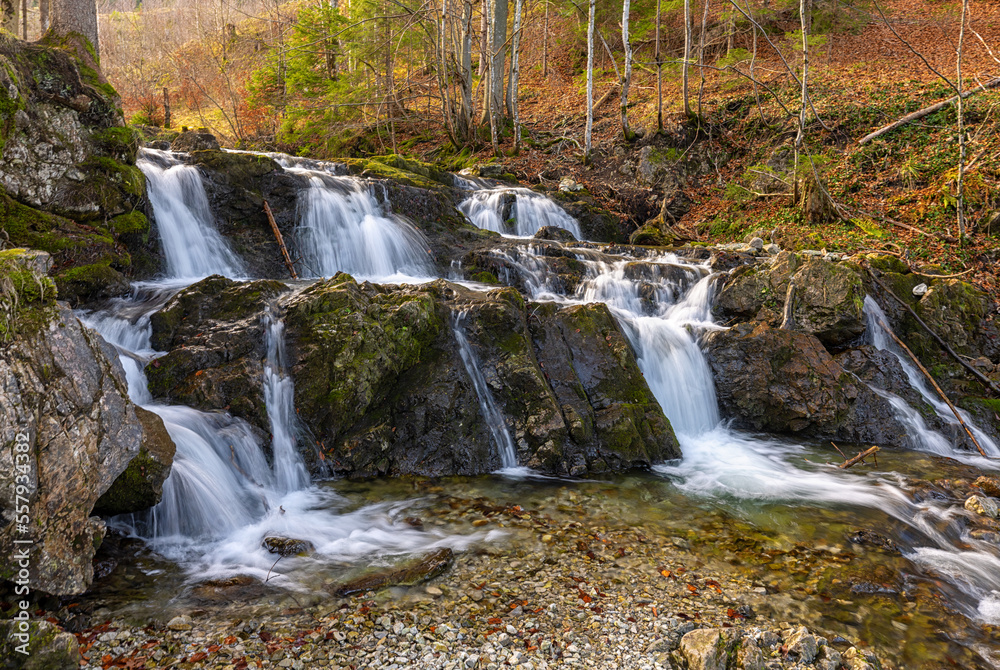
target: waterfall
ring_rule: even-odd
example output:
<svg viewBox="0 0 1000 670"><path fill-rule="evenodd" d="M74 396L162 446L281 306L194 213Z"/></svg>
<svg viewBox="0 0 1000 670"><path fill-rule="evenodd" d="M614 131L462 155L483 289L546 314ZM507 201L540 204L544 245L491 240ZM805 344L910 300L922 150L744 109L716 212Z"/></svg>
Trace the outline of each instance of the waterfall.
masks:
<svg viewBox="0 0 1000 670"><path fill-rule="evenodd" d="M935 411L940 418L951 425L958 426L958 422L948 405L938 394L930 389L925 378L912 361L895 343L882 325L888 327L889 321L885 314L871 296L866 296L863 311L866 321L868 336L875 347L893 354L897 358L911 385ZM904 423L909 422L913 429L920 447L940 454L955 456L954 451L950 446L943 452L941 442L945 439L940 434L930 430L916 412L912 411L900 410L899 416ZM1000 458L1000 447L992 438L976 425L966 411L958 409L960 415L988 456Z"/></svg>
<svg viewBox="0 0 1000 670"><path fill-rule="evenodd" d="M525 188L502 188L474 191L459 207L472 223L480 228L508 235L523 236L532 236L541 228L547 226L562 228L570 231L578 241L584 238L578 222L548 197ZM509 226L507 221L510 217L514 219L514 226Z"/></svg>
<svg viewBox="0 0 1000 670"><path fill-rule="evenodd" d="M142 148L136 164L146 176L149 197L166 259L168 276L176 278L199 279L212 274L218 274L233 278L246 276L245 266L216 228L200 173L196 167L183 164L167 152Z"/></svg>
<svg viewBox="0 0 1000 670"><path fill-rule="evenodd" d="M290 171L308 174L310 186L299 194L298 225L295 237L296 245L302 256L303 275L315 277L331 276L340 270L359 278L383 282L409 278L427 279L435 274L428 250L429 245L417 229L399 217L390 217L383 214L376 200L361 181L347 177L337 177L291 167Z"/></svg>
<svg viewBox="0 0 1000 670"><path fill-rule="evenodd" d="M297 449L295 432L294 383L287 371L284 338L284 323L269 312L265 316L267 340L267 356L264 368L264 397L272 434L272 449L274 465L274 476L278 490L285 492L297 490L308 485L309 477L302 459Z"/></svg>
<svg viewBox="0 0 1000 670"><path fill-rule="evenodd" d="M464 333L463 323L467 312L462 312L455 317L453 325L454 335L463 364L472 383L479 402L482 417L490 431L492 440L498 450L503 470L517 468L516 450L502 413L495 401L479 365L474 352Z"/></svg>

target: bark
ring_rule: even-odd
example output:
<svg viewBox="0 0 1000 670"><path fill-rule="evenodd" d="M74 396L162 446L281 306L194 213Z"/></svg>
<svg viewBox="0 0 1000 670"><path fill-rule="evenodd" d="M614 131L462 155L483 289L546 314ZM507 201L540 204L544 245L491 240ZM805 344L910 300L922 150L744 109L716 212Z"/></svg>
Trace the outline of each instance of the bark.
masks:
<svg viewBox="0 0 1000 670"><path fill-rule="evenodd" d="M507 24L509 5L508 0L492 0L493 9L490 22L491 30L491 39L490 43L491 55L490 72L491 112L496 117L495 122L498 127L502 125L505 118L504 112L506 105L504 80L506 57Z"/></svg>
<svg viewBox="0 0 1000 670"><path fill-rule="evenodd" d="M594 39L595 18L596 10L596 0L590 0L589 9L587 40L587 115L585 135L585 145L584 156L585 162L589 162L592 149L592 135L594 111L593 96Z"/></svg>
<svg viewBox="0 0 1000 670"><path fill-rule="evenodd" d="M657 124L659 133L663 131L663 103L662 80L662 61L660 45L661 4L661 0L657 0L657 4L655 26L655 56L657 79Z"/></svg>
<svg viewBox="0 0 1000 670"><path fill-rule="evenodd" d="M962 66L966 19L968 8L968 0L963 0L961 18L961 23L956 62L957 114L957 119L959 146L959 155L956 192L956 215L959 241L964 239L966 232L966 225L964 211L964 186L965 152L964 108L962 92Z"/></svg>
<svg viewBox="0 0 1000 670"><path fill-rule="evenodd" d="M513 28L512 58L510 80L512 114L514 130L514 149L516 154L520 149L520 135L518 89L519 71L519 59L521 28L521 22L523 6L523 0L515 0L515 12Z"/></svg>
<svg viewBox="0 0 1000 670"><path fill-rule="evenodd" d="M0 26L11 33L16 36L19 30L20 4L20 0L0 0Z"/></svg>
<svg viewBox="0 0 1000 670"><path fill-rule="evenodd" d="M543 32L543 43L542 66L542 76L547 77L548 45L549 19L549 4L548 0L543 0L545 5L544 23Z"/></svg>
<svg viewBox="0 0 1000 670"><path fill-rule="evenodd" d="M88 40L98 58L100 53L99 45L97 9L95 0L50 0L48 17L51 30L58 35L64 36L73 33L78 33Z"/></svg>
<svg viewBox="0 0 1000 670"><path fill-rule="evenodd" d="M684 47L682 71L682 87L683 109L685 116L690 116L689 91L689 63L691 50L692 28L692 21L690 0L684 0L684 9L683 13L684 27Z"/></svg>
<svg viewBox="0 0 1000 670"><path fill-rule="evenodd" d="M703 11L702 20L699 38L699 71L700 79L698 101L698 116L702 117L702 106L705 84L705 45L709 7L709 0L703 0Z"/></svg>
<svg viewBox="0 0 1000 670"><path fill-rule="evenodd" d="M622 29L622 35L625 54L624 74L622 78L621 105L621 114L623 135L626 141L631 141L633 136L629 128L627 112L628 98L632 69L632 50L629 35L629 22L630 0L623 0Z"/></svg>

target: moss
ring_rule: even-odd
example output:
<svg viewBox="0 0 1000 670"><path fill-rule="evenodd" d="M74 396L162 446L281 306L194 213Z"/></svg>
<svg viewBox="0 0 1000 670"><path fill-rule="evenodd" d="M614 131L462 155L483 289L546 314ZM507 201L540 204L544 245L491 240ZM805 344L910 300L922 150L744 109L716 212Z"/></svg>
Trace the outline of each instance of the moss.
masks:
<svg viewBox="0 0 1000 670"><path fill-rule="evenodd" d="M190 153L195 164L216 173L216 182L237 185L252 193L260 193L260 179L271 172L280 171L280 167L275 160L267 156L239 153L227 152L219 150L198 150Z"/></svg>
<svg viewBox="0 0 1000 670"><path fill-rule="evenodd" d="M500 283L497 277L494 273L487 271L482 271L469 274L469 279L486 284L496 285Z"/></svg>
<svg viewBox="0 0 1000 670"><path fill-rule="evenodd" d="M13 336L28 334L36 331L49 322L55 309L56 287L51 279L31 265L32 255L26 249L11 249L0 253L0 342L7 343Z"/></svg>
<svg viewBox="0 0 1000 670"><path fill-rule="evenodd" d="M102 153L121 163L134 164L139 150L142 144L142 139L138 129L128 126L99 129L92 133L90 139Z"/></svg>
<svg viewBox="0 0 1000 670"><path fill-rule="evenodd" d="M646 246L669 246L672 242L671 238L658 228L652 225L646 225L633 232L628 242L633 245Z"/></svg>
<svg viewBox="0 0 1000 670"><path fill-rule="evenodd" d="M409 161L394 155L371 158L349 158L337 159L346 165L351 173L359 176L390 180L405 185L424 189L437 190L442 188L442 184L427 176L410 170L409 167L415 167L419 168L421 164L414 165L415 162ZM448 183L449 188L452 183Z"/></svg>
<svg viewBox="0 0 1000 670"><path fill-rule="evenodd" d="M58 288L60 299L68 300L74 304L91 300L117 296L127 292L129 288L129 283L119 272L111 267L112 259L106 258L98 262L69 269L55 275L55 281Z"/></svg>
<svg viewBox="0 0 1000 670"><path fill-rule="evenodd" d="M124 234L146 234L149 230L149 222L146 216L140 211L133 211L126 214L120 215L111 219L108 223L109 230L117 235Z"/></svg>
<svg viewBox="0 0 1000 670"><path fill-rule="evenodd" d="M152 483L158 478L162 481L164 471L170 466L165 466L153 458L144 446L138 454L104 494L99 498L94 507L93 514L108 516L144 510L158 503L162 491Z"/></svg>

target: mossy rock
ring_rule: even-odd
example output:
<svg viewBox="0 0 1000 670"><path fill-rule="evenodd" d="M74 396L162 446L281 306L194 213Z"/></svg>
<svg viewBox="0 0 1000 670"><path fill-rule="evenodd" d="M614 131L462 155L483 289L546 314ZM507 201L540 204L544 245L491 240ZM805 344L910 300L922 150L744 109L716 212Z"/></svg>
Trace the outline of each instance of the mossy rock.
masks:
<svg viewBox="0 0 1000 670"><path fill-rule="evenodd" d="M48 255L23 249L11 249L0 252L0 345L7 343L15 336L33 333L48 323L55 311L56 287L52 279L47 276Z"/></svg>
<svg viewBox="0 0 1000 670"><path fill-rule="evenodd" d="M430 167L423 164L394 155L369 158L339 158L338 161L344 163L352 174L363 177L386 180L407 186L431 190L439 190L454 186L449 175L447 183L443 183L430 175L435 175L439 178L446 174L436 170L432 172Z"/></svg>
<svg viewBox="0 0 1000 670"><path fill-rule="evenodd" d="M67 670L79 667L82 659L76 637L48 621L32 617L26 624L27 631L21 631L20 622L5 617L0 623L0 654L5 660L5 667L15 667L21 670ZM15 636L18 634L26 634L27 640L21 648L22 640Z"/></svg>
<svg viewBox="0 0 1000 670"><path fill-rule="evenodd" d="M274 159L267 156L253 154L215 150L198 150L191 153L191 159L194 164L213 172L213 179L231 185L237 185L250 192L261 193L261 180L264 176L276 171L282 171L281 167Z"/></svg>
<svg viewBox="0 0 1000 670"><path fill-rule="evenodd" d="M101 153L112 160L129 165L135 165L138 152L142 144L142 137L139 131L131 126L116 126L108 128L97 129L91 133L90 139Z"/></svg>
<svg viewBox="0 0 1000 670"><path fill-rule="evenodd" d="M133 211L113 218L107 224L109 231L116 235L126 235L130 234L147 235L150 229L150 224L146 215L139 211Z"/></svg>
<svg viewBox="0 0 1000 670"><path fill-rule="evenodd" d="M666 233L657 226L647 224L634 231L629 238L629 244L640 246L652 246L663 247L672 245L676 240L676 238Z"/></svg>
<svg viewBox="0 0 1000 670"><path fill-rule="evenodd" d="M75 305L122 295L128 293L130 289L130 283L122 274L111 266L112 262L109 258L93 264L75 267L55 274L55 282L58 288L60 299L66 300Z"/></svg>
<svg viewBox="0 0 1000 670"><path fill-rule="evenodd" d="M104 516L111 516L142 511L155 505L161 501L163 483L169 475L176 448L160 417L140 407L136 407L135 411L142 425L144 434L140 451L96 503L92 513Z"/></svg>

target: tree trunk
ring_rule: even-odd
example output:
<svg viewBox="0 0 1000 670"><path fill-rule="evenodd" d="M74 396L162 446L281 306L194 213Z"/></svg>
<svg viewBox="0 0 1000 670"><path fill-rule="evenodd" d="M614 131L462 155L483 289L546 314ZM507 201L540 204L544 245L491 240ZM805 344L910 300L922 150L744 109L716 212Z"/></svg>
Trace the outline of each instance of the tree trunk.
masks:
<svg viewBox="0 0 1000 670"><path fill-rule="evenodd" d="M488 67L489 51L489 27L490 5L489 0L482 0L481 7L480 40L480 58L478 68L478 74L481 78L486 72Z"/></svg>
<svg viewBox="0 0 1000 670"><path fill-rule="evenodd" d="M703 13L699 39L699 70L700 80L698 100L698 116L701 117L703 112L702 106L705 84L705 45L707 26L707 22L709 7L709 0L703 0Z"/></svg>
<svg viewBox="0 0 1000 670"><path fill-rule="evenodd" d="M167 87L163 87L162 91L163 95L164 117L164 128L171 128L171 112L169 94Z"/></svg>
<svg viewBox="0 0 1000 670"><path fill-rule="evenodd" d="M16 36L19 31L20 5L20 0L0 0L0 27L8 31L12 34Z"/></svg>
<svg viewBox="0 0 1000 670"><path fill-rule="evenodd" d="M623 0L622 29L622 35L625 54L624 74L622 80L621 103L621 115L623 135L626 141L631 141L633 136L629 128L627 113L628 95L632 69L632 51L629 36L629 24L630 0Z"/></svg>
<svg viewBox="0 0 1000 670"><path fill-rule="evenodd" d="M512 59L510 77L511 101L514 136L514 148L515 154L519 152L520 146L519 102L518 100L519 58L521 31L521 24L523 5L523 0L515 0L515 12L513 28L512 53Z"/></svg>
<svg viewBox="0 0 1000 670"><path fill-rule="evenodd" d="M964 209L964 187L965 153L964 108L962 89L963 84L962 77L962 66L965 30L966 19L968 8L968 0L963 0L961 18L961 23L956 62L957 119L959 146L959 155L956 191L956 219L958 230L958 237L961 244L966 234L966 225Z"/></svg>
<svg viewBox="0 0 1000 670"><path fill-rule="evenodd" d="M587 114L585 134L585 140L584 161L589 163L592 150L592 133L594 112L593 95L594 42L594 37L596 6L596 0L590 0L587 39L587 81L586 85L587 107Z"/></svg>
<svg viewBox="0 0 1000 670"><path fill-rule="evenodd" d="M473 123L474 107L472 95L472 71L471 62L472 40L472 17L473 11L472 0L466 0L463 4L463 13L461 31L461 50L459 80L462 102L459 117L459 134L463 141L468 142L472 141L474 133Z"/></svg>
<svg viewBox="0 0 1000 670"><path fill-rule="evenodd" d="M656 18L655 25L655 55L657 78L657 124L659 133L663 131L663 104L662 81L662 61L660 45L661 4L661 0L657 0Z"/></svg>
<svg viewBox="0 0 1000 670"><path fill-rule="evenodd" d="M542 77L547 77L548 45L549 21L549 0L543 0L545 7L543 35L542 73Z"/></svg>
<svg viewBox="0 0 1000 670"><path fill-rule="evenodd" d="M684 0L683 21L684 19L684 48L682 70L682 87L683 109L685 116L690 116L689 91L688 86L689 64L691 48L692 28L692 22L690 0Z"/></svg>
<svg viewBox="0 0 1000 670"><path fill-rule="evenodd" d="M64 36L73 33L78 33L87 39L95 54L99 57L100 52L99 45L97 8L95 0L49 0L49 21L51 30L58 35Z"/></svg>
<svg viewBox="0 0 1000 670"><path fill-rule="evenodd" d="M40 33L44 35L50 27L49 13L49 0L39 0L39 9Z"/></svg>
<svg viewBox="0 0 1000 670"><path fill-rule="evenodd" d="M508 0L493 0L493 10L490 23L491 27L491 56L490 71L491 111L496 117L495 122L498 127L502 127L505 116L506 100L504 83L505 79L507 28L508 8Z"/></svg>

